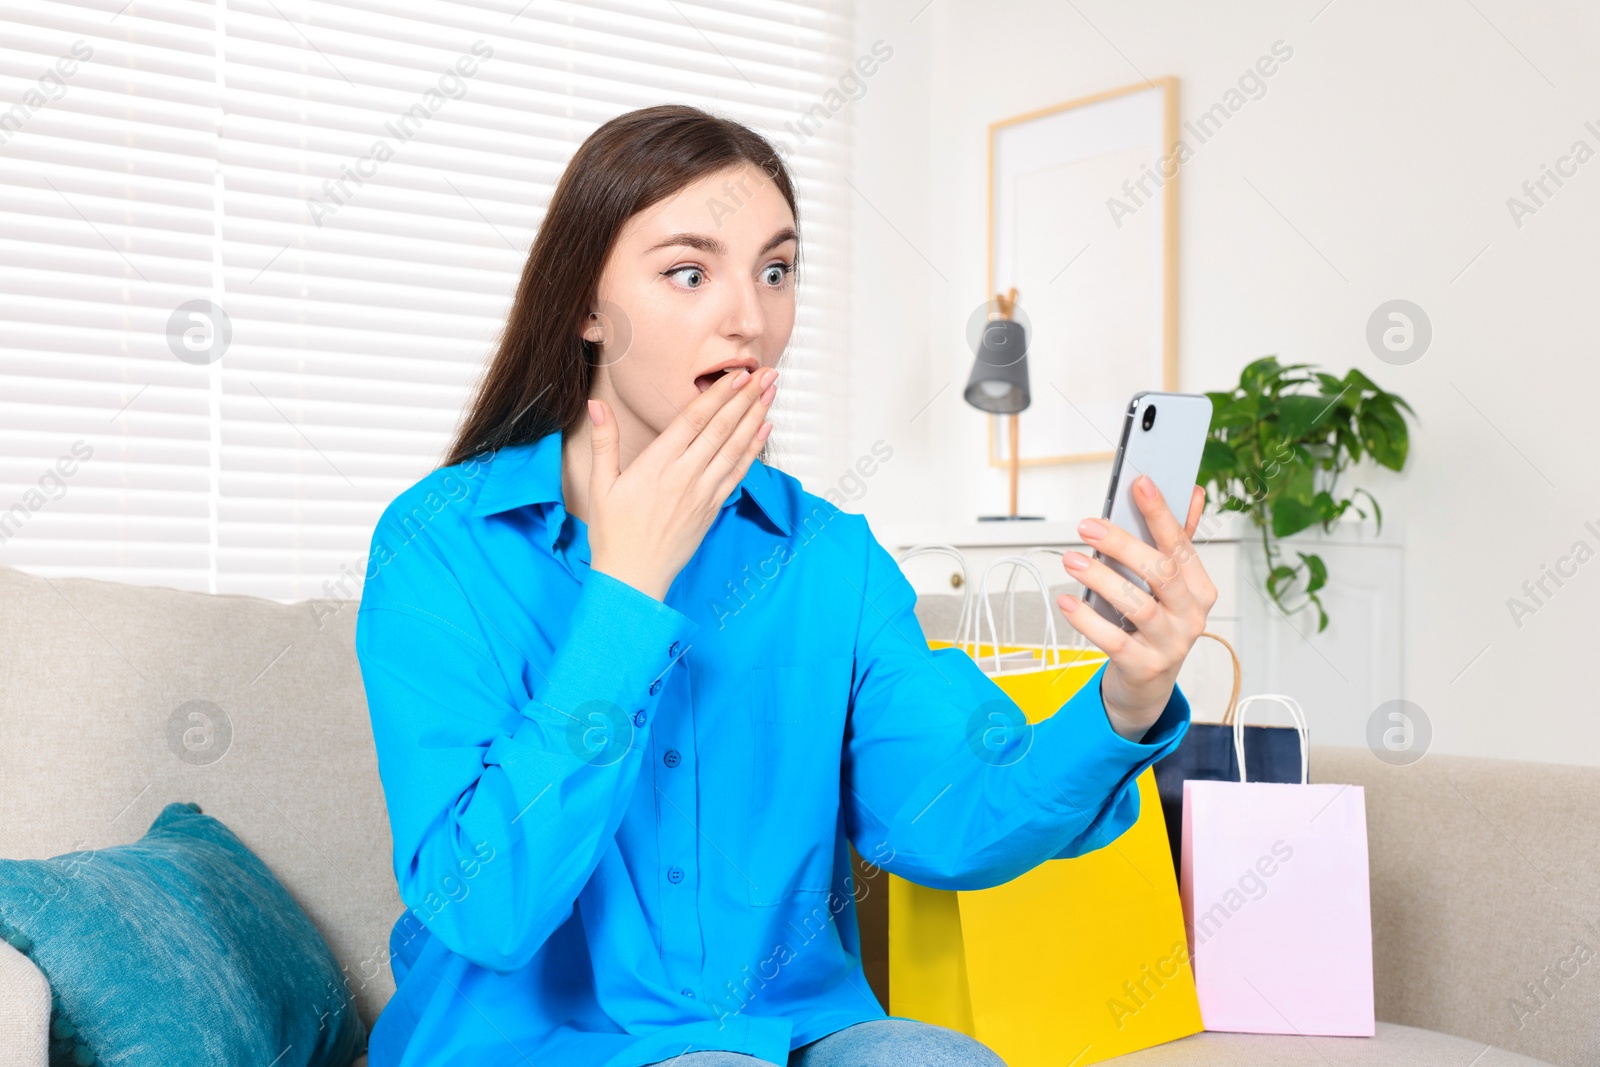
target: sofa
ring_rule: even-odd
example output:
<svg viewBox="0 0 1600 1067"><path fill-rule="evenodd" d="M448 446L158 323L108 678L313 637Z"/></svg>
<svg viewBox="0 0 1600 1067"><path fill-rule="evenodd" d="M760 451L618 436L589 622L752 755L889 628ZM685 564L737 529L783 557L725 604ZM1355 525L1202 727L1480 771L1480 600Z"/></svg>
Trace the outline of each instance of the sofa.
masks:
<svg viewBox="0 0 1600 1067"><path fill-rule="evenodd" d="M47 578L0 565L0 857L35 858L136 840L167 802L192 800L225 823L268 864L313 920L342 964L356 1008L369 1028L394 989L386 956L390 927L403 910L392 872L391 841L354 644L356 601L311 600L293 604L78 578ZM1516 1064L1600 1065L1600 958L1574 963L1574 944L1600 947L1600 769L1431 755L1409 768L1388 767L1366 751L1312 746L1313 779L1364 785L1368 809L1378 1033L1373 1039L1203 1034L1112 1061L1147 1067L1171 1064L1288 1065L1398 1064L1494 1067ZM50 991L30 961L0 940L0 1067L43 1067ZM951 616L945 604L918 604L930 635ZM199 745L183 729L196 708L210 721ZM863 931L864 944L881 943L881 931Z"/></svg>

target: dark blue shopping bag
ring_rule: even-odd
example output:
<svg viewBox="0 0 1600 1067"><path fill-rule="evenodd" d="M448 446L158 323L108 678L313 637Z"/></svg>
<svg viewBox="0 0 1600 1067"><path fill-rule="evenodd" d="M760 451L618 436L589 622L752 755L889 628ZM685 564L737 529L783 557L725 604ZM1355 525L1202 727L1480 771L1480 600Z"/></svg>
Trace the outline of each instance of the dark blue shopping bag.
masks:
<svg viewBox="0 0 1600 1067"><path fill-rule="evenodd" d="M1239 781L1240 776L1234 741L1234 717L1240 689L1241 673L1237 656L1227 640L1209 632L1203 635L1219 641L1232 656L1234 673L1232 690L1222 723L1191 723L1178 748L1153 766L1176 873L1180 866L1184 780ZM1308 766L1303 777L1299 731L1293 726L1246 726L1243 730L1243 741L1250 782L1298 783L1309 778Z"/></svg>

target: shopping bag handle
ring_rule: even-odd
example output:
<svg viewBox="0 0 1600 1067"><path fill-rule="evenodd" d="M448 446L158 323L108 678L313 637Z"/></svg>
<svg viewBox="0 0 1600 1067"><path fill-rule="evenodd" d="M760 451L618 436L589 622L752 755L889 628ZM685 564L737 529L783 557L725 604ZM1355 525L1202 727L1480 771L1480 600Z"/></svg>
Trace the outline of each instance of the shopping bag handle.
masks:
<svg viewBox="0 0 1600 1067"><path fill-rule="evenodd" d="M1014 639L1015 630L1014 581L1017 574L1017 568L1013 568L1008 574L1006 586L1006 599L1004 609L1008 622L1008 643L1016 643ZM1036 546L1024 550L1020 555L1024 557L1041 553L1048 554L1060 564L1063 550L1047 546ZM1080 631L1072 630L1073 638L1071 647L1075 650L1087 650L1087 640ZM1082 588L1082 583L1068 575L1068 581ZM1053 613L1050 617L1054 619Z"/></svg>
<svg viewBox="0 0 1600 1067"><path fill-rule="evenodd" d="M980 619L987 618L994 643L994 671L999 672L1001 665L999 631L994 619L993 608L988 592L989 577L995 567L1005 564L1013 566L1013 576L1017 568L1025 569L1033 576L1038 586L1045 617L1047 639L1041 650L1041 663L1050 662L1053 666L1062 663L1061 649L1053 615L1050 610L1048 586L1037 566L1022 556L1004 556L994 560L984 569L979 582L977 598L983 614L980 618L977 606L973 612L972 626L975 660L980 659L982 630ZM1055 653L1048 662L1044 654L1046 650Z"/></svg>
<svg viewBox="0 0 1600 1067"><path fill-rule="evenodd" d="M1308 748L1309 732L1303 711L1294 699L1285 695L1268 693L1250 696L1239 702L1233 725L1233 737L1241 783L1247 782L1244 746L1244 735L1245 709L1255 701L1275 701L1288 708L1297 730L1301 757L1301 784L1308 784Z"/></svg>
<svg viewBox="0 0 1600 1067"><path fill-rule="evenodd" d="M1220 721L1221 725L1232 725L1236 711L1239 695L1241 690L1242 674L1241 662L1231 643L1217 633L1206 631L1199 636L1209 638L1219 643L1226 649L1231 659L1232 671L1232 684L1227 706Z"/></svg>
<svg viewBox="0 0 1600 1067"><path fill-rule="evenodd" d="M944 543L924 543L908 547L898 558L898 563L903 564L916 556L928 554L938 554L950 556L957 562L962 574L962 601L955 632L955 643L963 649L962 640L968 627L968 617L972 609L972 589L965 556L959 549L952 545Z"/></svg>

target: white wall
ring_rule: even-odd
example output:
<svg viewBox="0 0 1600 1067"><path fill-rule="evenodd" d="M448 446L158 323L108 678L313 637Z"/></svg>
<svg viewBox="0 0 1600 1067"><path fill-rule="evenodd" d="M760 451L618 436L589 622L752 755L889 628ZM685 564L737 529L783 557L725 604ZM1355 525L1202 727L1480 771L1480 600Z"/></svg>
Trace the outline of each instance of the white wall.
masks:
<svg viewBox="0 0 1600 1067"><path fill-rule="evenodd" d="M1175 0L858 0L858 55L881 38L895 50L851 107L855 127L851 454L862 455L880 438L895 449L856 505L876 523L965 518L1005 509L1005 478L983 462L983 418L959 398L971 360L961 334L968 313L985 298L986 125L993 120L1162 74L1179 77L1184 119L1210 106L1279 39L1294 55L1181 171L1180 388L1192 391L1229 387L1245 362L1265 354L1363 372L1408 399L1420 415L1406 472L1356 471L1406 540L1405 697L1422 705L1434 724L1433 751L1600 765L1600 722L1591 693L1600 615L1600 555L1586 563L1518 626L1506 603L1581 540L1600 554L1600 474L1596 474L1595 252L1600 221L1600 157L1590 160L1518 228L1506 200L1581 139L1600 153L1600 92L1600 11L1571 0L1530 7L1504 0L1179 3ZM1065 520L1099 512L1107 467L1027 469L1022 480L1022 509ZM1418 363L1391 367L1367 350L1363 329L1374 307L1394 297L1416 301L1432 318L1434 342ZM1037 390L1027 419L1053 417L1052 391Z"/></svg>

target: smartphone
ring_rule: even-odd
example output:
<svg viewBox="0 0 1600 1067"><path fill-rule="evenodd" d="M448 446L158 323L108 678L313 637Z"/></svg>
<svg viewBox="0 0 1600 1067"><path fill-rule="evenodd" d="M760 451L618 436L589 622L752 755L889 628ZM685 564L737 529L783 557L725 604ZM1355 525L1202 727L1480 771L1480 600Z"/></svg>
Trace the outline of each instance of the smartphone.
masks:
<svg viewBox="0 0 1600 1067"><path fill-rule="evenodd" d="M1204 395L1142 391L1132 398L1126 415L1101 517L1128 531L1154 547L1156 543L1133 495L1133 483L1141 473L1150 476L1162 495L1181 527L1186 519L1213 413L1211 401ZM1090 590L1087 602L1103 617L1131 633L1137 628L1099 593ZM1149 594L1150 585L1129 567L1096 551L1094 556Z"/></svg>

